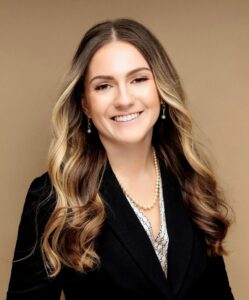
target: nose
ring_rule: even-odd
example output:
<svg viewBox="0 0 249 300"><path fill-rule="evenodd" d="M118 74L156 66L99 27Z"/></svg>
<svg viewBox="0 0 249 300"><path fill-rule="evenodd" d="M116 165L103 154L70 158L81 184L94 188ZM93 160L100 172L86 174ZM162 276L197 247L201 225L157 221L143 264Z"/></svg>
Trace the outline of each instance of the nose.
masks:
<svg viewBox="0 0 249 300"><path fill-rule="evenodd" d="M116 108L124 108L132 106L134 102L134 98L128 88L125 84L118 86L118 91L115 100L115 104L114 104Z"/></svg>

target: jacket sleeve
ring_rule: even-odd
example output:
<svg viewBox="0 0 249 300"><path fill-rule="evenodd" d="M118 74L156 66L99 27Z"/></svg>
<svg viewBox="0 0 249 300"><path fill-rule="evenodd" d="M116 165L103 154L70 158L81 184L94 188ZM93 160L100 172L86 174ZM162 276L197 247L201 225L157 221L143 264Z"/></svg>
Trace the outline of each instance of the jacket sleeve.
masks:
<svg viewBox="0 0 249 300"><path fill-rule="evenodd" d="M207 279L211 280L214 287L215 294L215 298L213 299L226 300L234 300L234 299L230 285L224 261L224 258L221 256L217 256L215 257L209 258L208 269L209 278Z"/></svg>
<svg viewBox="0 0 249 300"><path fill-rule="evenodd" d="M51 299L55 300L60 299L62 284L61 273L54 279L49 279L44 266L40 249L40 239L46 223L55 203L55 197L52 196L46 200L52 187L48 174L49 173L44 173L43 175L34 179L31 184L27 193L23 210L19 226L18 233L12 265L11 273L7 295L7 300L19 300L23 299L28 300L47 300Z"/></svg>
<svg viewBox="0 0 249 300"><path fill-rule="evenodd" d="M214 257L207 257L207 263L206 268L201 277L196 282L187 298L189 300L197 299L208 300L234 300L231 288L229 282L225 266L224 260L222 256L218 256Z"/></svg>

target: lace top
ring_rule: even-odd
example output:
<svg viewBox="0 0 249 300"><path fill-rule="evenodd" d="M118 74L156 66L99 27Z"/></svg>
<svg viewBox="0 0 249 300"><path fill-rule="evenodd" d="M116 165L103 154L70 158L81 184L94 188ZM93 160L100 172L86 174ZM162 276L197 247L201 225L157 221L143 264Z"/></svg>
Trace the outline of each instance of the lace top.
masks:
<svg viewBox="0 0 249 300"><path fill-rule="evenodd" d="M169 239L167 231L165 214L165 210L163 198L162 183L160 179L160 230L156 238L154 238L151 224L149 220L143 212L131 201L127 195L126 196L128 200L135 212L137 216L144 228L150 239L159 260L166 277L167 277L167 265L168 267L167 260L167 255Z"/></svg>

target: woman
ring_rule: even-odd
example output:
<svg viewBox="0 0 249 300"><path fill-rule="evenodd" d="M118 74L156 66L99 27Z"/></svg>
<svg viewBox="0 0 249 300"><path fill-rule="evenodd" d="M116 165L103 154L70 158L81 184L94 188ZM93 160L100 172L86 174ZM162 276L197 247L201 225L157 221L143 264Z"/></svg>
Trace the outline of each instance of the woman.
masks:
<svg viewBox="0 0 249 300"><path fill-rule="evenodd" d="M65 88L54 109L52 118L53 134L49 155L47 172L33 181L28 192L19 229L7 299L59 299L62 289L67 300L94 299L99 295L109 299L124 299L128 297L141 299L224 300L233 299L222 256L226 253L223 244L230 222L227 216L227 206L218 187L212 170L208 162L197 148L193 138L191 117L185 105L185 98L177 73L160 43L153 34L140 23L127 19L118 19L97 24L85 34L74 57Z"/></svg>

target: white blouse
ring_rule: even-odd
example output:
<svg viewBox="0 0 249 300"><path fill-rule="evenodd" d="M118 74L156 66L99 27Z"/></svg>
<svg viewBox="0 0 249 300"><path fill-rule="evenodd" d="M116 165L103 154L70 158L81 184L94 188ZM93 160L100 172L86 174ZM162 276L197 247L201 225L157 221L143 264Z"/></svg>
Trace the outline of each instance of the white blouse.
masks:
<svg viewBox="0 0 249 300"><path fill-rule="evenodd" d="M143 212L131 201L127 195L126 196L128 200L135 212L138 218L143 226L149 237L159 260L166 277L167 277L167 268L168 270L167 257L169 239L166 224L165 210L163 196L162 184L162 180L160 180L160 230L156 238L154 238L151 224L149 220Z"/></svg>

